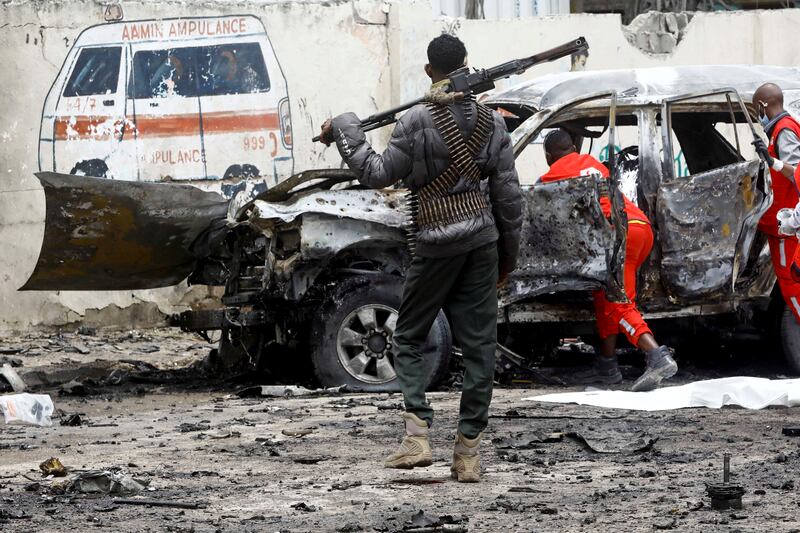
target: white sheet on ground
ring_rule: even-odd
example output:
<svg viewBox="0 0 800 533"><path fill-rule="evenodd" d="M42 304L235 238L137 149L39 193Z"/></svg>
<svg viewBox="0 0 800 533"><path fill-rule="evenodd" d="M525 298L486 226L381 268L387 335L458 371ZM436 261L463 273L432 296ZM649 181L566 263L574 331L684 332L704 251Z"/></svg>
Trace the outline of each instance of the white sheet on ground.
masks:
<svg viewBox="0 0 800 533"><path fill-rule="evenodd" d="M524 400L558 403L573 403L601 407L636 410L655 411L694 407L720 408L727 405L736 405L749 409L761 409L768 406L800 406L800 379L790 379L772 380L764 378L744 377L731 377L695 382L679 386L665 387L647 392L597 390L578 392L549 394L524 398Z"/></svg>

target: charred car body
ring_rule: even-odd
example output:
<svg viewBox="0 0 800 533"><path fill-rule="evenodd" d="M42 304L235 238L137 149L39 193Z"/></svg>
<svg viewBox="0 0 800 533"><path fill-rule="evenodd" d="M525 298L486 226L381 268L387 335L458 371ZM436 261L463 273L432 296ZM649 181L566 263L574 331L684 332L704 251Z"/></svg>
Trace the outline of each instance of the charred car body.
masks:
<svg viewBox="0 0 800 533"><path fill-rule="evenodd" d="M645 317L666 330L705 337L704 329L719 323L735 333L780 335L790 365L800 371L800 326L787 311L777 290L764 237L756 231L757 221L773 201L767 167L752 153L752 92L767 79L781 85L789 102L800 99L800 69L752 66L704 66L559 74L511 87L483 101L506 117L524 187L525 215L518 266L501 295L500 326L532 354L543 352L563 337L594 332L590 291L604 286L612 297L624 298L620 286L624 256L624 211L612 193L614 226L601 213L599 198L617 187L593 175L554 183L536 183L534 178L544 172L541 133L557 126L569 130L580 152L614 153L614 182L643 209L653 223L656 242L640 273L638 300ZM47 199L47 222L41 258L25 289L131 289L172 285L187 277L191 283L226 287L219 309L188 311L174 318L174 324L191 331L223 330L221 350L235 350L255 361L267 361L278 346L308 344L316 377L325 386L345 384L374 391L397 388L392 362L392 339L405 269L409 263L405 228L409 221L405 190L366 190L353 183L354 175L344 169L301 172L249 202L237 196L231 202L185 185L114 182L40 172ZM431 331L426 350L432 384L446 372L453 342L446 316L441 312Z"/></svg>

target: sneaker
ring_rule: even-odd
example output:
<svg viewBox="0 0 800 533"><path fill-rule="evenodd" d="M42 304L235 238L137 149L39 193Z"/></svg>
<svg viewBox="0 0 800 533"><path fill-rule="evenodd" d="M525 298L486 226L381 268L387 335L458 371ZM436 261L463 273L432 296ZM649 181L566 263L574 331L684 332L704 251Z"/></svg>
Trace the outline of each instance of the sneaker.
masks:
<svg viewBox="0 0 800 533"><path fill-rule="evenodd" d="M383 463L386 468L410 469L416 467L423 467L432 465L432 455L428 437L429 429L427 422L422 420L412 413L406 412L401 415L405 421L406 435L396 452L388 456Z"/></svg>
<svg viewBox="0 0 800 533"><path fill-rule="evenodd" d="M573 375L575 383L586 384L598 383L606 385L620 384L624 379L618 365L618 360L616 356L612 357L605 357L595 356L592 368L584 371L577 372Z"/></svg>
<svg viewBox="0 0 800 533"><path fill-rule="evenodd" d="M631 388L632 391L648 391L656 389L660 384L662 380L670 378L676 374L678 367L671 354L671 350L666 346L661 346L646 353L646 368L644 372L635 382Z"/></svg>
<svg viewBox="0 0 800 533"><path fill-rule="evenodd" d="M455 443L453 457L453 462L451 468L451 477L455 479L459 482L473 483L480 481L480 462L478 454L478 448L482 433L473 439L468 439L458 431Z"/></svg>

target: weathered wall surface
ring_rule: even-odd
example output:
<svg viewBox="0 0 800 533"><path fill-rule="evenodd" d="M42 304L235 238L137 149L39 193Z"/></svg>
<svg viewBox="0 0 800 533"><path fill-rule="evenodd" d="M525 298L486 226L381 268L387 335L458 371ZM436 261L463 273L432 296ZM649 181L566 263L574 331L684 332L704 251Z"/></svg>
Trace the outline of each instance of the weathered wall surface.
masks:
<svg viewBox="0 0 800 533"><path fill-rule="evenodd" d="M800 23L800 10L762 11L711 14L699 13L691 18L671 54L647 54L628 40L616 15L579 15L511 20L475 21L433 18L430 4L424 0L387 3L369 0L329 2L214 1L182 2L167 0L121 2L126 21L183 17L253 15L263 22L286 79L291 105L295 170L341 165L335 150L309 141L325 117L350 109L363 115L420 95L428 85L422 70L426 42L443 30L457 34L467 44L471 66L489 65L554 46L580 34L586 36L591 46L586 69L599 69L687 64L762 63L797 65L800 61L800 49L789 39L781 41L774 35L792 35ZM5 81L0 87L0 268L0 329L20 329L31 325L54 326L85 320L102 325L145 325L155 323L164 314L208 298L207 291L197 288L187 292L186 287L130 292L16 292L34 268L43 231L44 199L33 173L38 170L38 149L42 109L45 98L77 36L88 26L104 23L103 6L100 1L80 0L57 2L31 1L0 5L0 55ZM523 78L569 69L568 59L534 68ZM379 144L386 139L387 131L370 135Z"/></svg>
<svg viewBox="0 0 800 533"><path fill-rule="evenodd" d="M39 1L4 4L0 9L0 54L5 82L0 86L0 244L0 302L0 329L20 329L32 325L61 325L85 319L98 324L118 324L123 327L153 324L163 315L207 297L207 291L198 287L188 292L185 286L157 290L122 292L16 292L33 270L43 233L44 196L33 173L38 170L37 154L42 110L46 95L80 32L90 26L104 23L104 5L98 1ZM334 151L309 141L324 118L343 108L370 112L389 103L386 28L382 2L341 2L280 4L275 2L165 2L122 2L125 20L250 14L259 18L264 24L288 84L295 139L295 169L340 166Z"/></svg>

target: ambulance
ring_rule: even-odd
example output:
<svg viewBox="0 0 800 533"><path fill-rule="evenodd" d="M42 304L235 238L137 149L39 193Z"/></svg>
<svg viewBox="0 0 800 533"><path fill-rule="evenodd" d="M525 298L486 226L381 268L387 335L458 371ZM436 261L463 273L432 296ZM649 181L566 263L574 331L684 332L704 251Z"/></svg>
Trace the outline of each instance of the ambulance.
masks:
<svg viewBox="0 0 800 533"><path fill-rule="evenodd" d="M293 173L292 129L286 80L262 22L252 15L127 21L92 26L84 30L76 40L46 98L42 114L39 144L39 169L74 174L133 181L199 181L207 185L227 183L222 192L234 182L259 176L259 189L271 186Z"/></svg>

